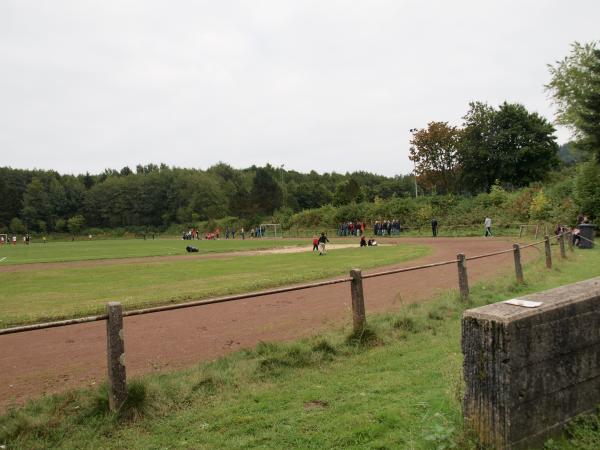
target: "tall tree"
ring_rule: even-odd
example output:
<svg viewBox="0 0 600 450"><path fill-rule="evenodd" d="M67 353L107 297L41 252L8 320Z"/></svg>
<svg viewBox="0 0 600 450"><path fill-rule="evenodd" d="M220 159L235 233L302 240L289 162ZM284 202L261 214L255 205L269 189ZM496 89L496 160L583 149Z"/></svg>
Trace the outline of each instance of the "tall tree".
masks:
<svg viewBox="0 0 600 450"><path fill-rule="evenodd" d="M265 168L257 168L253 181L250 195L253 208L259 213L267 214L271 213L282 205L282 191L280 185L275 180L271 174L270 171Z"/></svg>
<svg viewBox="0 0 600 450"><path fill-rule="evenodd" d="M333 205L345 205L354 202L358 202L362 200L361 186L354 178L350 178L341 182L337 186L333 198Z"/></svg>
<svg viewBox="0 0 600 450"><path fill-rule="evenodd" d="M409 159L415 163L415 170L419 183L425 188L442 194L455 192L458 188L459 168L459 162L457 153L460 137L460 131L457 127L451 126L446 122L429 122L427 129L413 130Z"/></svg>
<svg viewBox="0 0 600 450"><path fill-rule="evenodd" d="M573 131L578 145L596 155L598 161L600 164L600 52L597 48L597 42L582 44L575 42L572 46L570 54L554 65L548 65L552 78L546 88L550 93L557 108L556 123L569 127Z"/></svg>
<svg viewBox="0 0 600 450"><path fill-rule="evenodd" d="M459 149L459 160L462 170L462 180L466 188L473 192L488 191L496 180L516 187L525 186L532 182L544 179L548 172L559 163L557 155L558 147L553 134L555 129L547 120L535 113L529 113L523 105L504 103L496 109L484 104L478 102L470 104L470 109L466 116Z"/></svg>
<svg viewBox="0 0 600 450"><path fill-rule="evenodd" d="M23 207L22 216L28 228L36 228L38 223L40 220L47 221L49 213L49 204L47 190L39 177L34 177L28 185L25 193L23 197Z"/></svg>

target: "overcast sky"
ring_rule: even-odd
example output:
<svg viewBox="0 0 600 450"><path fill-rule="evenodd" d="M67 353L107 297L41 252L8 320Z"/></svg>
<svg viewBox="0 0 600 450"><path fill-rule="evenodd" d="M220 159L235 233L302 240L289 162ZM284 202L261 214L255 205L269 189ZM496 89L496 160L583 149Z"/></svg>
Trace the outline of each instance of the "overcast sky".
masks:
<svg viewBox="0 0 600 450"><path fill-rule="evenodd" d="M407 158L411 127L424 127L433 120L459 125L470 101L477 100L496 105L503 101L518 102L552 120L554 111L543 86L550 80L547 65L567 55L573 41L599 40L600 0L505 1L324 1L168 1L0 0L0 166L53 169L66 174L151 163L205 168L221 160L238 168L268 163L302 171L370 171L387 175L410 173L413 165ZM558 129L559 143L567 141L570 133Z"/></svg>

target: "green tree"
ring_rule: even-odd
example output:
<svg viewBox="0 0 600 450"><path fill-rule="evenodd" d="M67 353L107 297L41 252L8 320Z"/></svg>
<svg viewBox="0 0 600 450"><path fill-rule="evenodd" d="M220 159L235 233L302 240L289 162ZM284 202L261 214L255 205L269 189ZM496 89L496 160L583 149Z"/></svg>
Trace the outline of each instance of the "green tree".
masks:
<svg viewBox="0 0 600 450"><path fill-rule="evenodd" d="M473 192L488 191L496 180L502 183L517 187L526 186L531 182L543 180L551 169L559 163L557 156L558 145L553 134L555 129L547 120L535 113L529 113L524 106L517 104L503 103L496 109L485 104L476 102L470 104L470 109L466 116L458 153L462 172L462 180L466 188Z"/></svg>
<svg viewBox="0 0 600 450"><path fill-rule="evenodd" d="M459 169L458 150L460 135L460 130L456 127L451 126L446 122L429 122L427 129L414 130L409 153L409 159L415 163L415 172L422 187L428 190L443 194L456 192L458 188Z"/></svg>
<svg viewBox="0 0 600 450"><path fill-rule="evenodd" d="M571 53L562 60L553 65L548 65L552 79L546 88L550 93L557 108L556 123L569 127L573 132L579 147L594 153L600 163L600 119L600 51L597 47L597 42L582 44L576 42L572 44Z"/></svg>
<svg viewBox="0 0 600 450"><path fill-rule="evenodd" d="M336 188L333 198L333 204L337 206L340 205L344 205L348 204L352 202L358 202L362 200L361 189L360 185L354 178L350 178L339 183Z"/></svg>
<svg viewBox="0 0 600 450"><path fill-rule="evenodd" d="M40 232L44 234L47 232L47 225L45 221L41 220L39 221L38 222L37 227Z"/></svg>
<svg viewBox="0 0 600 450"><path fill-rule="evenodd" d="M552 207L551 202L544 192L543 190L539 190L535 195L532 200L530 207L530 215L531 219L536 220L549 220Z"/></svg>
<svg viewBox="0 0 600 450"><path fill-rule="evenodd" d="M59 218L55 223L54 227L55 231L60 232L64 232L66 228L67 225L65 220L61 218Z"/></svg>
<svg viewBox="0 0 600 450"><path fill-rule="evenodd" d="M258 213L266 214L270 214L276 209L280 208L282 204L282 191L280 185L275 180L270 171L264 168L257 168L252 184L250 195L252 206Z"/></svg>
<svg viewBox="0 0 600 450"><path fill-rule="evenodd" d="M19 218L16 217L11 220L10 225L9 227L11 232L15 234L22 234L26 232L26 228L25 226Z"/></svg>
<svg viewBox="0 0 600 450"><path fill-rule="evenodd" d="M317 181L309 181L298 184L294 192L300 209L306 209L317 208L331 202L332 198L332 193L322 184Z"/></svg>
<svg viewBox="0 0 600 450"><path fill-rule="evenodd" d="M67 224L68 229L70 233L74 236L79 234L81 231L85 222L85 220L83 216L79 215L72 217L68 219Z"/></svg>
<svg viewBox="0 0 600 450"><path fill-rule="evenodd" d="M49 182L47 198L48 196L48 204L47 219L49 223L54 223L57 218L68 214L67 207L67 199L64 187L62 185L54 176Z"/></svg>
<svg viewBox="0 0 600 450"><path fill-rule="evenodd" d="M49 211L49 202L47 190L39 177L34 177L28 185L23 197L23 208L21 216L28 227L32 228L36 227L39 220L47 220Z"/></svg>
<svg viewBox="0 0 600 450"><path fill-rule="evenodd" d="M575 179L574 196L575 201L581 212L586 215L592 220L600 218L600 165L590 162L582 164L579 168L578 173Z"/></svg>
<svg viewBox="0 0 600 450"><path fill-rule="evenodd" d="M191 197L190 206L192 213L195 213L197 218L201 220L207 220L211 218L220 218L226 216L228 212L228 198L226 194L223 190L217 178L211 175L206 174L198 178L191 188Z"/></svg>

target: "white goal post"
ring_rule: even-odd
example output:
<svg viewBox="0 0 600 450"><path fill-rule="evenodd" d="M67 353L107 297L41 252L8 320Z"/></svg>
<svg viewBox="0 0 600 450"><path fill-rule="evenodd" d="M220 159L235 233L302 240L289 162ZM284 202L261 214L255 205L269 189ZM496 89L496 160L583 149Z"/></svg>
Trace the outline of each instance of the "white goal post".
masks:
<svg viewBox="0 0 600 450"><path fill-rule="evenodd" d="M519 237L523 237L528 236L533 234L536 239L539 233L547 233L548 229L547 225L545 226L538 224L519 224Z"/></svg>
<svg viewBox="0 0 600 450"><path fill-rule="evenodd" d="M262 237L281 238L282 236L282 229L280 224L260 224L261 236Z"/></svg>

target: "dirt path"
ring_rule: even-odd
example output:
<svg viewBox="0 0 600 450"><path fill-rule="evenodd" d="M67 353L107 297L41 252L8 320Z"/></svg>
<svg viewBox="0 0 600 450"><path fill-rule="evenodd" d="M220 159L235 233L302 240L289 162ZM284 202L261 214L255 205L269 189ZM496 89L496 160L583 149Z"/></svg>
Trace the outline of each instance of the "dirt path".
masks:
<svg viewBox="0 0 600 450"><path fill-rule="evenodd" d="M341 284L232 302L125 318L126 357L128 377L161 370L171 370L192 365L203 360L209 360L230 352L256 345L260 341L288 340L313 334L351 321L349 284ZM105 322L92 323L4 336L0 336L0 411L12 405L22 404L26 399L102 382L106 372L105 337ZM457 287L456 266L449 265L440 267L364 280L367 313L397 310L401 305L423 300L441 290ZM399 240L400 244L405 243L434 244L432 255L392 267L410 266L451 259L461 252L471 256L509 248L512 241L498 239L468 238L413 238ZM512 253L468 262L469 279L471 283L510 268L512 264ZM534 247L522 251L527 260L540 254Z"/></svg>

